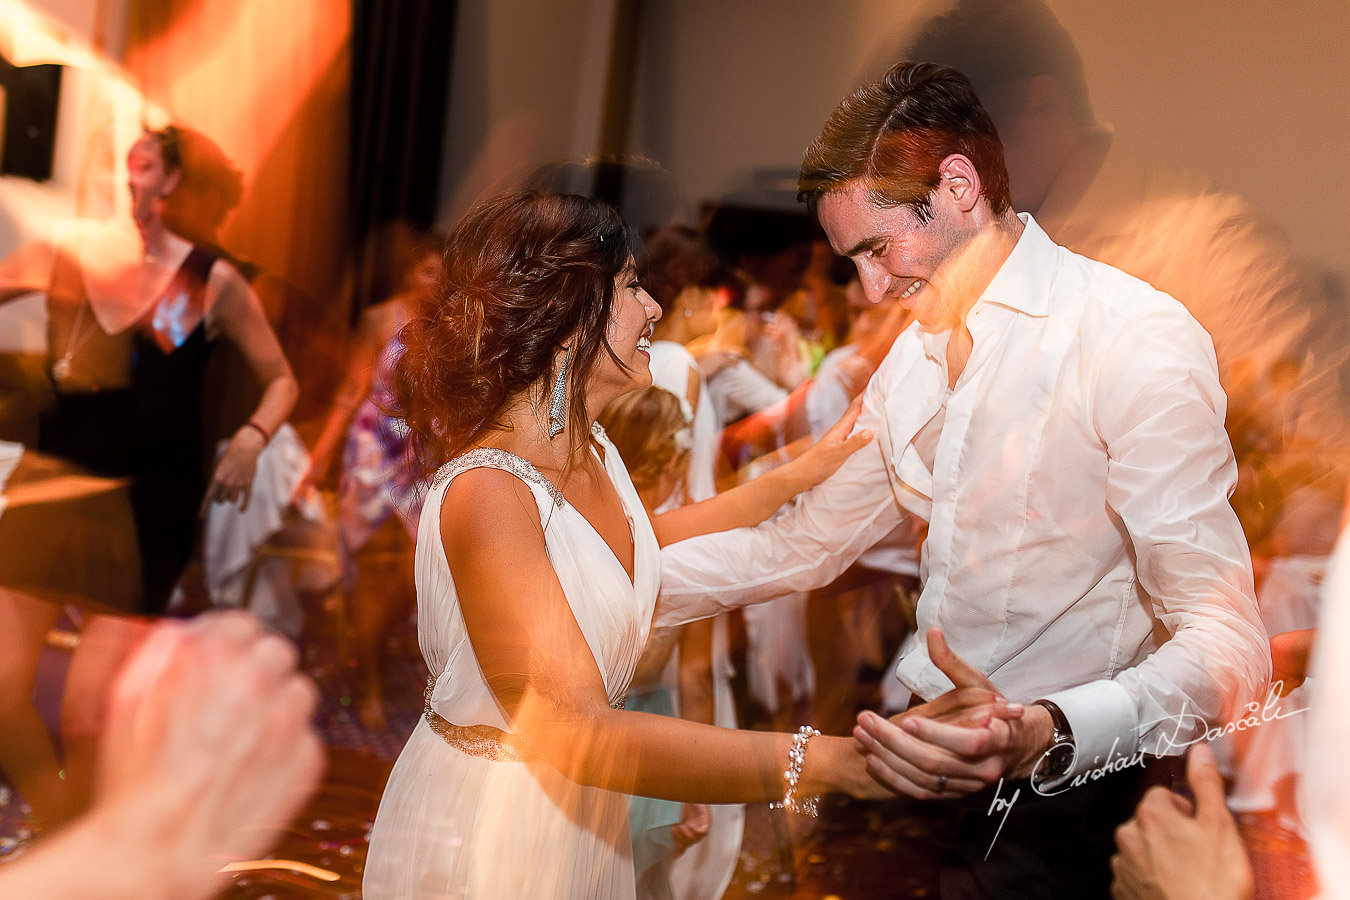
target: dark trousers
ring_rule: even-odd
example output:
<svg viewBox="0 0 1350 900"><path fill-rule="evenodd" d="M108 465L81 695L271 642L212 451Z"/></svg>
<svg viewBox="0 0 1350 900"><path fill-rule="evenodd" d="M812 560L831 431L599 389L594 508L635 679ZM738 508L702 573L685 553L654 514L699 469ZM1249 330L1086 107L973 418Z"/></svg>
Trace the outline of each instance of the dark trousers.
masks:
<svg viewBox="0 0 1350 900"><path fill-rule="evenodd" d="M1006 782L949 805L951 814L942 822L937 837L943 849L940 888L941 900L1001 900L1005 898L1088 899L1109 897L1111 878L1109 861L1115 850L1114 829L1131 817L1143 793L1154 784L1170 788L1175 775L1181 771L1180 758L1147 758L1147 762L1049 796L1038 795L1026 780Z"/></svg>

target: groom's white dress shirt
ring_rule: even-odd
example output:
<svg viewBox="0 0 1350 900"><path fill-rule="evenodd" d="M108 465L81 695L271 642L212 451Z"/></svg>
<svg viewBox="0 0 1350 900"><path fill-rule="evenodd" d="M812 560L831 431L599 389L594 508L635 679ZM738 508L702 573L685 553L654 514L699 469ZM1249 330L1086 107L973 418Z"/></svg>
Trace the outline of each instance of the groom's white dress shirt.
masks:
<svg viewBox="0 0 1350 900"><path fill-rule="evenodd" d="M858 428L872 428L878 438L790 508L757 528L705 535L665 548L658 624L670 624L826 584L910 513L930 523L921 561L920 633L940 625L952 648L1014 701L1052 700L1065 711L1079 748L1075 774L1141 750L1165 755L1260 697L1270 674L1268 644L1256 609L1248 549L1229 501L1237 470L1224 426L1225 405L1209 336L1176 300L1118 270L1054 245L1029 215L1022 237L967 317L974 350L951 392L944 358L948 333L928 334L913 326L901 335L868 387ZM895 676L914 693L929 700L952 687L920 643L898 665Z"/></svg>

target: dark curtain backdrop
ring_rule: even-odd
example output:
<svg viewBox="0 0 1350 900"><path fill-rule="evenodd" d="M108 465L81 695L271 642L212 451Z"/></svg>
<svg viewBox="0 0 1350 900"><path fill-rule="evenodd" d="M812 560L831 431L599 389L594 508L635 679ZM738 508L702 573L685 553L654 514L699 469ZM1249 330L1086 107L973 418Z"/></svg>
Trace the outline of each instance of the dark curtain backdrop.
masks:
<svg viewBox="0 0 1350 900"><path fill-rule="evenodd" d="M357 317L363 308L386 297L393 290L391 261L403 256L393 244L406 240L409 228L415 233L431 228L438 206L453 30L457 5L456 0L353 0L350 142L350 222L353 253L352 315Z"/></svg>

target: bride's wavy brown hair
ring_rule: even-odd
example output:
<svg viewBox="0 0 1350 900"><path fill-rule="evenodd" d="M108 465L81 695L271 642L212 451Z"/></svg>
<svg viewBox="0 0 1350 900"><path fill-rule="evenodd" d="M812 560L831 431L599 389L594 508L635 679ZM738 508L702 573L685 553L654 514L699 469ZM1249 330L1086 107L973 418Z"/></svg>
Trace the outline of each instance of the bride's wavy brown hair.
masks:
<svg viewBox="0 0 1350 900"><path fill-rule="evenodd" d="M415 471L425 474L472 446L487 429L502 427L501 416L513 400L536 384L546 404L564 342L572 348L567 377L572 450L579 450L590 436L583 403L586 380L603 352L621 366L606 338L616 278L639 257L641 245L636 234L609 205L580 196L527 190L505 194L481 203L463 217L446 239L438 287L400 333L403 352L393 371L394 414L404 419L409 429L409 451Z"/></svg>

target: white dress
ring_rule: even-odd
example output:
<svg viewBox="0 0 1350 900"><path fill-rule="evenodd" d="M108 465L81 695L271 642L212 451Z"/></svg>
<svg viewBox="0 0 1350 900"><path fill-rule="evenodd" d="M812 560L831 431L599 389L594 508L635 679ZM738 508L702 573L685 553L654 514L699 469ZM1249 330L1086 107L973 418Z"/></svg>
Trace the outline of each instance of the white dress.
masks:
<svg viewBox="0 0 1350 900"><path fill-rule="evenodd" d="M695 358L684 346L673 341L659 340L652 342L650 350L650 363L653 385L668 391L679 399L686 419L692 421L692 441L686 486L691 501L697 502L711 498L716 492L715 478L716 456L720 448L720 428L718 417L707 383ZM688 395L690 372L696 374L699 387L697 410L693 408Z"/></svg>
<svg viewBox="0 0 1350 900"><path fill-rule="evenodd" d="M720 449L720 429L711 393L694 356L683 345L665 340L651 343L651 367L653 384L679 397L687 419L691 414L691 405L688 390L690 371L697 373L700 386L697 409L693 411L693 440L686 486L691 501L698 502L715 496L715 458ZM711 804L709 829L705 837L669 862L669 882L674 900L703 900L722 896L733 876L741 849L745 812L744 804ZM714 619L711 658L714 680L714 725L726 728L738 728L731 678L736 674L730 658L726 614ZM678 647L663 679L672 699L674 715L679 715ZM679 506L668 501L657 513ZM678 500L679 491L671 499Z"/></svg>
<svg viewBox="0 0 1350 900"><path fill-rule="evenodd" d="M541 760L509 761L489 758L501 743L463 740L455 747L422 716L391 772L372 831L363 888L367 900L453 898L632 898L635 891L625 795L571 783ZM527 483L538 504L548 554L578 624L596 660L612 705L620 704L650 629L659 580L660 553L651 525L617 452L597 427L606 469L621 498L634 539L635 586L605 541L536 469L517 457L500 450L475 450L446 464L434 477L419 523L415 561L419 612L419 642L434 679L428 705L445 722L458 726L487 726L509 732L510 723L484 680L468 637L440 535L440 511L450 480L469 468L488 466L512 472Z"/></svg>

